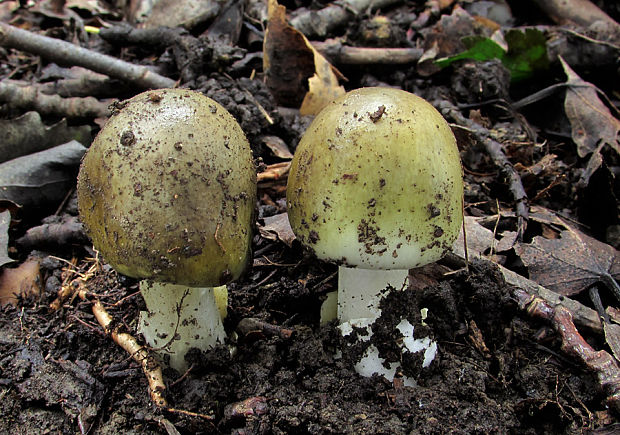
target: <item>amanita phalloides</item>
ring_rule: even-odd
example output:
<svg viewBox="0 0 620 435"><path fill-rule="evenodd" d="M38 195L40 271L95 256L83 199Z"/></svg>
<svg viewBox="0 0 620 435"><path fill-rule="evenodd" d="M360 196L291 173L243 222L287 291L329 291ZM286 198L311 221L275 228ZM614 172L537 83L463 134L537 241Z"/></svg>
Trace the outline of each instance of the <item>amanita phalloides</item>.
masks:
<svg viewBox="0 0 620 435"><path fill-rule="evenodd" d="M223 285L240 276L250 257L251 230L256 198L256 174L249 145L238 123L222 106L198 92L184 89L162 89L142 93L124 102L99 133L83 160L78 179L78 200L81 219L96 248L110 265L124 275L141 279L141 290L149 312L142 320L142 331L147 342L161 354L169 356L169 365L179 371L186 367L185 354L191 348L207 349L225 339L225 333L213 294L213 287Z"/></svg>
<svg viewBox="0 0 620 435"><path fill-rule="evenodd" d="M288 212L291 225L299 241L320 259L339 264L338 303L337 311L342 330L345 335L355 326L363 327L372 325L380 314L379 302L387 290L407 288L409 269L437 261L449 250L459 233L463 217L463 188L462 169L455 138L445 119L425 100L405 91L389 88L363 88L352 91L325 107L316 117L300 141L291 166L287 189ZM436 343L428 339L413 339L413 326L404 318L398 326L407 350L413 352L424 351L424 365L429 365L436 350ZM376 348L372 345L357 366L359 372L369 376L377 372L389 378L394 376L394 367L384 368Z"/></svg>

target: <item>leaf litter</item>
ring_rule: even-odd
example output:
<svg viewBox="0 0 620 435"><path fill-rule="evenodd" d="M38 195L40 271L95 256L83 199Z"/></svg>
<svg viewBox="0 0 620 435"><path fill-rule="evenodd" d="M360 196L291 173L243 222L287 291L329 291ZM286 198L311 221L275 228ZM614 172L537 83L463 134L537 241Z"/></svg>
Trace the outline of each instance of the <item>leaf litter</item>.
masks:
<svg viewBox="0 0 620 435"><path fill-rule="evenodd" d="M612 428L617 419L618 366L602 340L617 354L614 314L602 323L575 287L572 299L535 283L540 261L557 262L565 273L590 289L618 276L616 254L602 243L570 227L554 212L535 209L542 204L575 220L580 208L574 196L584 192L577 184L589 155L595 170L599 155L611 177L617 170L611 128L598 143L593 134L583 155L564 145L572 137L569 123L553 124L557 89L582 90L585 82L535 91L548 73L554 75L558 52L577 71L594 64L601 71L616 57L613 43L603 43L573 29L570 34L555 26L511 30L514 59L503 64L463 59L439 71L433 61L439 56L452 56L466 48L461 37L493 38L499 27L481 7L474 17L453 0L400 7L387 0L376 18L363 7L355 12L334 4L319 12L321 20L330 20L329 10L347 18L347 25L326 23L342 54L351 48L374 64L339 64L324 51L324 62L318 62L312 47L321 45L295 31L280 8L281 37L263 47L264 25L270 26L265 2L248 2L242 15L239 3L208 24L217 9L207 2L207 14L188 18L172 13L192 10L179 1L164 15L189 28L125 33L111 23L123 14L96 9L93 2L73 2L92 32L94 25L108 47L122 48L123 57L152 68L167 76L165 82L198 89L220 102L241 122L260 164L259 202L253 266L244 278L231 287L227 330L239 333L232 356L227 346L191 356L191 369L182 375L164 369L165 389L155 384L151 392L164 392L170 407L153 407L141 359L113 345L111 338L127 349L135 349L118 337L134 337L136 313L143 307L134 281L117 275L102 262L91 270L96 253L81 239L72 198L65 189L50 203L57 211L48 220L31 212L38 202L23 200L25 220L0 229L9 236L8 252L24 265L29 251L43 249L39 278L43 291L0 309L0 431L83 433L342 433L349 432L400 433L420 431L580 433L583 429ZM417 283L386 303L385 325L404 312L418 318L422 307L428 311L426 326L440 343L440 359L424 374L404 360L404 370L419 375L415 388L357 376L344 359L334 357L340 339L333 324L319 324L320 303L336 290L335 266L319 262L299 250L285 218L285 186L290 157L308 120L298 109L309 94L333 96L342 90L334 64L348 77L347 88L376 85L401 87L439 103L446 98L465 167L469 265L465 265L463 244L431 270L411 272ZM39 59L14 49L0 52L0 74L53 89L56 73L45 65L38 76ZM46 33L84 42L82 28L65 25L73 14L59 3L36 12L36 23L20 9L11 9L14 24L32 29L60 26ZM390 49L404 49L416 52L406 65L389 63ZM144 21L153 6L144 2L131 12ZM524 81L493 80L512 68ZM316 10L298 10L292 20L317 16ZM53 125L63 114L45 115L40 126ZM226 43L210 41L209 30L230 38ZM511 107L510 96L536 95ZM590 257L586 265L569 262L572 255ZM614 125L613 115L587 122ZM6 103L10 119L23 111ZM397 338L386 336L381 348L389 349ZM127 97L131 86L118 86L117 95ZM567 288L558 275L547 285ZM72 284L77 269L83 279L77 290ZM490 158L480 143L492 144L494 156ZM377 29L391 29L390 39L382 38ZM261 59L276 70L261 71ZM388 41L400 47L371 47ZM265 71L272 75L268 87L263 83ZM510 214L517 200L524 210ZM615 304L604 297L607 313ZM556 332L543 329L535 316ZM93 48L102 41L92 33ZM70 267L53 255L69 258ZM576 40L589 50L574 49ZM288 77L298 77L287 89ZM101 324L102 309L109 317ZM309 80L314 75L323 88Z"/></svg>

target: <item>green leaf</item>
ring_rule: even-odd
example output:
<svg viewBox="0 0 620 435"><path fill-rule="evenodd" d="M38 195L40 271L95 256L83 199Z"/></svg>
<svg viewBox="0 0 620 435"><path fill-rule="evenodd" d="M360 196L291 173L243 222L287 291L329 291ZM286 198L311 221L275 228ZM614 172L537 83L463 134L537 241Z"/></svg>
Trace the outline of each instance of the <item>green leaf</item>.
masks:
<svg viewBox="0 0 620 435"><path fill-rule="evenodd" d="M436 60L436 64L442 68L460 60L469 59L479 61L484 61L494 59L502 59L505 54L505 50L493 40L482 36L470 36L462 38L462 41L468 49L456 55Z"/></svg>
<svg viewBox="0 0 620 435"><path fill-rule="evenodd" d="M437 65L443 68L457 61L467 59L479 61L485 61L498 58L510 72L512 81L516 82L531 77L537 72L548 68L549 62L546 50L546 40L544 34L537 29L513 30L506 31L504 38L508 46L507 52L496 42L486 37L480 36L473 36L465 37L462 41L467 48L467 50L456 55L436 60Z"/></svg>
<svg viewBox="0 0 620 435"><path fill-rule="evenodd" d="M501 61L511 71L511 78L513 82L522 80L532 76L537 72L549 68L549 61L546 50L546 39L544 35L541 31L534 29L526 29L525 31L517 30L509 30L504 36L509 48L507 53Z"/></svg>

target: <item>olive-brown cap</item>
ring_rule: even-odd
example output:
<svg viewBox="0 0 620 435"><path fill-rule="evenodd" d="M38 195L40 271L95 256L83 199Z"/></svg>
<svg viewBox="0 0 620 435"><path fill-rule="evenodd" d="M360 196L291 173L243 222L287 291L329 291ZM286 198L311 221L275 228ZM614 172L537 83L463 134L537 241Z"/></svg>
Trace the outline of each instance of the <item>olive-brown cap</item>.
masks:
<svg viewBox="0 0 620 435"><path fill-rule="evenodd" d="M405 91L389 88L362 88L350 92L324 108L317 116L300 141L291 166L287 189L287 200L290 223L298 239L320 258L344 265L372 269L407 269L430 263L442 257L458 236L463 217L462 205L463 191L462 169L455 138L448 124L433 106L421 98Z"/></svg>
<svg viewBox="0 0 620 435"><path fill-rule="evenodd" d="M116 270L128 276L194 286L214 286L223 284L240 276L249 258L252 223L256 197L256 174L250 147L240 126L222 106L200 93L184 89L160 89L142 93L122 103L97 136L82 162L78 180L78 201L80 216L95 247Z"/></svg>

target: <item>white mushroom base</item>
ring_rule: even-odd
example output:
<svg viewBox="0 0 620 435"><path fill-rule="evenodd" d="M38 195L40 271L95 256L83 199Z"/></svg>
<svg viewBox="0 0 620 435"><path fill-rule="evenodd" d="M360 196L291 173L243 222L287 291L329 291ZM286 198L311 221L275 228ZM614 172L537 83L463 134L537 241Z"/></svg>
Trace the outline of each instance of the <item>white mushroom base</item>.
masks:
<svg viewBox="0 0 620 435"><path fill-rule="evenodd" d="M196 288L166 283L151 282L146 280L140 282L140 290L148 310L140 312L139 330L143 335L148 345L160 356L169 356L169 366L181 373L188 368L184 357L191 348L206 350L216 345L224 342L225 334L220 313L215 300L213 288Z"/></svg>
<svg viewBox="0 0 620 435"><path fill-rule="evenodd" d="M339 327L342 335L347 336L353 332L353 327L366 328L367 334L357 334L360 341L369 341L372 336L372 325L380 315L381 311L379 306L382 298L391 289L399 291L408 287L408 270L384 270L349 268L341 266L339 270L338 309L338 318L341 323ZM396 327L402 336L402 341L399 345L403 353L407 352L416 353L424 351L423 368L429 367L437 352L437 343L429 338L414 338L414 326L406 319L402 319ZM375 374L380 375L391 382L400 368L400 362L392 362L386 365L385 360L379 356L379 352L375 345L371 344L365 351L361 358L355 365L356 370L361 376L369 377ZM414 380L403 376L404 386L415 386Z"/></svg>
<svg viewBox="0 0 620 435"><path fill-rule="evenodd" d="M391 362L387 365L384 358L379 357L379 352L375 345L371 344L365 351L362 357L354 366L357 373L366 377L370 377L376 374L382 376L386 379L391 382L401 367L399 362ZM415 353L420 352L424 352L423 368L429 367L436 355L437 351L437 343L429 338L414 338L414 327L407 319L403 319L396 327L404 337L400 346L402 353L408 352ZM373 334L371 328L373 322L372 319L357 319L341 324L339 327L342 335L347 336L353 332L353 326L357 327L366 328L367 335L358 335L359 339L363 341L369 341ZM402 376L404 386L416 386L416 381L406 376Z"/></svg>

